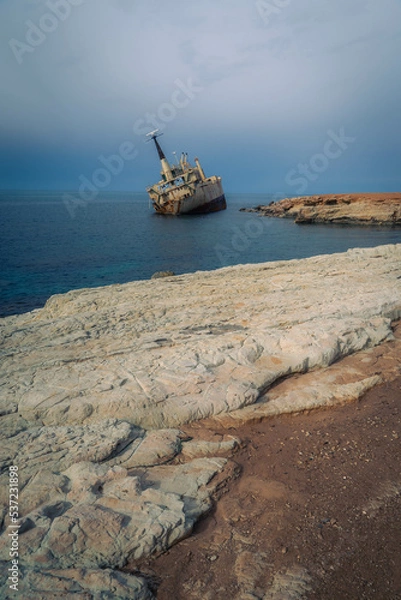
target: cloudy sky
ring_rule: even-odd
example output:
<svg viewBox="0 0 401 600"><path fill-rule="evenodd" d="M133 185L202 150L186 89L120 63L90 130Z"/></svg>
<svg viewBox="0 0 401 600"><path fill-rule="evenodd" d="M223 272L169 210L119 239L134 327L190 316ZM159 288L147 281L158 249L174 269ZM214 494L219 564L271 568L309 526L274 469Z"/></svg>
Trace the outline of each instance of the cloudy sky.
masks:
<svg viewBox="0 0 401 600"><path fill-rule="evenodd" d="M205 0L201 2L149 0L0 0L0 28L2 48L0 54L0 188L77 189L83 180L100 182L106 168L110 172L104 189L141 191L159 177L159 167L154 146L145 143L145 133L158 127L164 134L160 141L169 159L175 152L188 151L190 159L198 155L207 174L221 175L226 192L279 192L287 194L360 191L399 191L401 187L401 0L225 0Z"/></svg>

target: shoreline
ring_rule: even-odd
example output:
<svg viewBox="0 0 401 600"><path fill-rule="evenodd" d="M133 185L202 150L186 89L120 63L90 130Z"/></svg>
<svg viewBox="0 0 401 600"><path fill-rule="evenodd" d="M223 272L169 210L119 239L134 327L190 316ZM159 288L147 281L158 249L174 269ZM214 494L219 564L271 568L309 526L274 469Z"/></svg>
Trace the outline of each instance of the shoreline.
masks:
<svg viewBox="0 0 401 600"><path fill-rule="evenodd" d="M262 205L249 209L240 209L245 212L256 212L262 216L294 219L296 224L333 224L349 226L371 226L396 227L401 226L401 193L355 193L351 194L333 194L306 196L283 199L277 202L273 202L266 206Z"/></svg>
<svg viewBox="0 0 401 600"><path fill-rule="evenodd" d="M38 597L50 599L58 584L68 591L78 590L81 595L106 592L113 581L116 599L152 600L151 584L140 572L126 572L127 564L141 564L154 554L162 554L198 530L196 523L213 508L214 499L238 475L230 457L243 448L244 441L238 433L241 423L263 420L281 412L294 413L356 401L382 381L392 378L398 367L384 349L399 345L392 326L401 316L401 245L389 245L288 261L227 267L218 270L76 291L52 297L42 309L0 321L3 344L0 459L4 470L0 478L2 525L0 560L6 574L8 561L6 470L18 465L20 545L26 552L21 558L21 587L38 589ZM211 420L220 433L195 437L192 430L209 427Z"/></svg>
<svg viewBox="0 0 401 600"><path fill-rule="evenodd" d="M200 222L198 218L178 222L173 227L184 240L192 227L202 229L202 235L197 237L197 252L174 252L169 260L169 237L170 223L160 223L160 219L132 203L129 209L119 202L116 212L111 203L97 215L81 214L74 224L74 244L70 243L68 231L70 226L68 222L59 223L59 211L64 209L60 198L61 207L53 207L49 212L43 207L32 204L32 210L24 211L24 218L19 218L17 208L4 212L4 222L9 222L9 231L15 231L15 237L3 236L4 256L14 256L13 261L6 260L3 269L3 286L0 301L0 315L4 317L42 308L50 296L89 286L94 287L148 279L158 270L171 270L179 274L214 269L231 264L246 264L346 251L349 247L374 246L401 241L400 229L372 226L362 233L359 227L347 227L323 231L319 228L312 232L293 227L291 221L261 220L254 214L245 214L239 211L241 206L268 203L271 196L234 195L228 214L215 215ZM41 240L47 227L52 228L52 258L41 251ZM167 250L157 257L157 245L148 246L135 242L143 235L149 240L161 235L160 242ZM38 237L30 239L30 221L37 217L43 225L38 231ZM60 227L60 242L58 242L54 227ZM117 220L106 224L113 213ZM131 218L131 227L126 225ZM101 228L102 236L97 236Z"/></svg>
<svg viewBox="0 0 401 600"><path fill-rule="evenodd" d="M369 390L359 401L312 412L278 416L232 427L231 432L243 441L231 460L235 466L233 477L217 493L212 511L198 522L192 535L160 556L137 564L129 564L124 570L128 572L142 571L157 591L157 600L188 600L225 600L228 596L271 600L283 597L300 600L364 599L374 600L399 597L401 590L401 559L398 551L401 541L401 477L399 462L401 433L400 377ZM188 435L205 437L205 426L186 428ZM225 431L217 428L208 431L216 437Z"/></svg>

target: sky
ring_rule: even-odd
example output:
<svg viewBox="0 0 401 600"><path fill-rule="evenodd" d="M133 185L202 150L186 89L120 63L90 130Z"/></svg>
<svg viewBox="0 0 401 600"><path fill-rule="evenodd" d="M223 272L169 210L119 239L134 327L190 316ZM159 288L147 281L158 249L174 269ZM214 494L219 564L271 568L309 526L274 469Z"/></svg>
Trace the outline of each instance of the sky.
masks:
<svg viewBox="0 0 401 600"><path fill-rule="evenodd" d="M221 175L225 192L275 193L295 196L319 193L401 191L401 0L271 0L205 0L201 2L145 0L0 0L0 189L54 189L78 191L81 195L96 190L142 191L159 179L160 164L153 144L146 144L146 133L158 128L163 135L159 140L169 160L186 150L191 161L197 155L207 175Z"/></svg>

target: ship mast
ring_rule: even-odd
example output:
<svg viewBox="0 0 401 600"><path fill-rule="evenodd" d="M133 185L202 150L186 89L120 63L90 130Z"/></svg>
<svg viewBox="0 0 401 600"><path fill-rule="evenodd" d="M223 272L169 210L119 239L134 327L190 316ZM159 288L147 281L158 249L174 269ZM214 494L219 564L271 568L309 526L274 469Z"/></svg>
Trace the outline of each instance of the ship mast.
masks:
<svg viewBox="0 0 401 600"><path fill-rule="evenodd" d="M157 129L147 134L150 139L147 141L153 140L155 143L159 158L161 162L162 174L166 181L172 181L173 177L170 165L157 139L157 138L164 134L162 133L157 133L160 131Z"/></svg>

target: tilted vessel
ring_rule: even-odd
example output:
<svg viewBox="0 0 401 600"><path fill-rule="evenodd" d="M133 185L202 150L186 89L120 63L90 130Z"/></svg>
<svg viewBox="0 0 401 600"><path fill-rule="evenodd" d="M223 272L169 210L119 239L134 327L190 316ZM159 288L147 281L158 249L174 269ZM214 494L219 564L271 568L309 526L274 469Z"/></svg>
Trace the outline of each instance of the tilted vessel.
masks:
<svg viewBox="0 0 401 600"><path fill-rule="evenodd" d="M198 214L220 211L226 209L226 201L220 177L216 176L206 177L198 158L194 158L195 166L191 165L188 161L187 153L182 153L180 159L173 163L169 163L157 139L161 134L156 130L149 133L149 141L153 140L155 144L161 164L161 181L147 188L148 194L157 213L169 215Z"/></svg>

